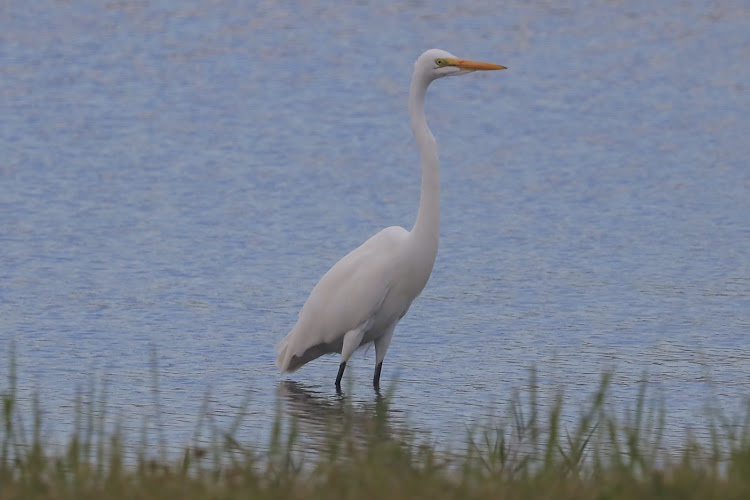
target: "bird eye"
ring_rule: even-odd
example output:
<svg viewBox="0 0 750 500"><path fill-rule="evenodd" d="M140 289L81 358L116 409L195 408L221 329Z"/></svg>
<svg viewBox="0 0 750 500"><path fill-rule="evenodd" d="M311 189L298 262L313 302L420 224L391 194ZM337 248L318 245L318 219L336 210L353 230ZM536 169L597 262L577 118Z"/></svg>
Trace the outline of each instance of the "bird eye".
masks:
<svg viewBox="0 0 750 500"><path fill-rule="evenodd" d="M438 66L444 66L446 63L445 59L439 58L435 60L435 64Z"/></svg>

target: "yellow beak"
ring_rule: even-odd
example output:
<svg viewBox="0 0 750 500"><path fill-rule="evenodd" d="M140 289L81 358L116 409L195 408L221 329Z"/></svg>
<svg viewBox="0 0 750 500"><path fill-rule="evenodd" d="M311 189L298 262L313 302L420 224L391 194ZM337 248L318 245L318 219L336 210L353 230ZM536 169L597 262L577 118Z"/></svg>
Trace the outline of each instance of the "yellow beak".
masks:
<svg viewBox="0 0 750 500"><path fill-rule="evenodd" d="M504 66L500 65L491 63L468 60L460 59L448 59L450 64L465 70L501 70L508 69Z"/></svg>

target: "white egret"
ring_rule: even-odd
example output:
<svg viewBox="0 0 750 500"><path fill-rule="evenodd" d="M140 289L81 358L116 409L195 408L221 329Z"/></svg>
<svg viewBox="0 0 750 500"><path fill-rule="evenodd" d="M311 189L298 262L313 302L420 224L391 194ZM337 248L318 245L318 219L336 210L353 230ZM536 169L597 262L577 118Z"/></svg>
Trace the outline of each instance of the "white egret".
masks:
<svg viewBox="0 0 750 500"><path fill-rule="evenodd" d="M328 353L342 353L335 385L338 391L347 361L360 346L374 342L376 357L373 385L378 390L382 364L396 325L425 286L430 276L437 255L439 235L439 162L436 142L426 122L424 107L426 91L431 82L442 77L459 75L478 70L501 70L506 68L500 65L460 59L443 50L431 49L423 53L416 61L409 94L410 125L419 149L422 167L421 194L417 218L411 232L397 225L383 229L337 262L317 283L300 311L296 325L276 347L278 355L276 363L282 372L293 372L308 362Z"/></svg>

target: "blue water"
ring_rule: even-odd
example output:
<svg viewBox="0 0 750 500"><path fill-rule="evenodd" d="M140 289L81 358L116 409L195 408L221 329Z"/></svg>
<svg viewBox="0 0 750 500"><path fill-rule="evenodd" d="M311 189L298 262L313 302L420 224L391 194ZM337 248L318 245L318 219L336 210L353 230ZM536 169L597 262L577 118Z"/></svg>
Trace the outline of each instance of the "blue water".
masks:
<svg viewBox="0 0 750 500"><path fill-rule="evenodd" d="M705 430L707 406L731 416L743 413L750 390L750 113L750 9L745 1L604 3L579 0L556 6L520 2L391 2L354 5L146 1L140 2L9 2L0 16L0 385L7 388L9 348L15 345L22 408L39 393L50 440L71 430L77 396L106 391L107 418L133 437L160 426L170 447L190 443L203 405L221 427L250 399L239 436L249 442L267 440L276 407L310 425L301 428L313 437L340 402L332 389L339 359L324 357L291 376L278 376L273 347L295 323L296 314L319 277L342 256L385 225L412 226L419 196L419 160L408 125L406 102L413 61L425 49L438 46L460 56L505 64L510 70L436 81L428 93L427 115L441 151L442 203L441 245L432 279L397 329L384 366L383 384L398 380L388 418L445 447L461 442L467 428L500 412L514 391L528 389L530 368L537 367L540 396L547 401L562 387L568 412L573 416L607 369L614 369L613 398L621 408L633 407L639 381L647 377L668 410L668 437L678 443L686 428ZM347 373L347 400L365 419L373 410L373 349L356 356ZM160 400L154 401L156 365Z"/></svg>

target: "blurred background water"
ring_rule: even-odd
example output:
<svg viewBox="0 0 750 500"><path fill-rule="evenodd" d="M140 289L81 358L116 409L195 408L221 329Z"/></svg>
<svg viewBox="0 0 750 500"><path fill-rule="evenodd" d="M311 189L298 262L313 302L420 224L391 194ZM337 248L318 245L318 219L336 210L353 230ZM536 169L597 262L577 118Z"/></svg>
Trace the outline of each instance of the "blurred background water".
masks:
<svg viewBox="0 0 750 500"><path fill-rule="evenodd" d="M266 443L276 410L301 418L306 440L322 432L321 422L342 404L332 389L339 359L324 357L291 376L278 376L273 348L294 324L297 312L318 279L337 260L385 225L412 226L419 197L419 159L408 125L406 102L413 61L426 48L440 47L460 56L505 64L510 70L439 81L428 92L427 115L442 154L442 242L431 281L398 327L384 365L383 384L396 383L388 419L446 448L462 442L467 428L498 414L515 390L528 390L530 368L536 367L540 394L544 402L562 388L569 415L596 389L602 371L614 369L613 398L624 407L633 407L639 382L646 378L667 409L667 437L678 443L687 428L704 431L708 406L731 417L743 414L750 391L750 112L750 6L746 1L464 2L288 2L50 1L4 2L0 9L0 382L7 389L9 348L15 343L21 407L29 408L34 394L40 395L47 436L66 435L73 424L76 395L106 392L107 413L130 435L150 434L158 421L170 448L190 443L201 407L219 424L226 423L249 401L238 437L249 442ZM356 355L347 375L346 402L366 419L372 413L374 349ZM158 373L159 405L153 401L154 366Z"/></svg>

